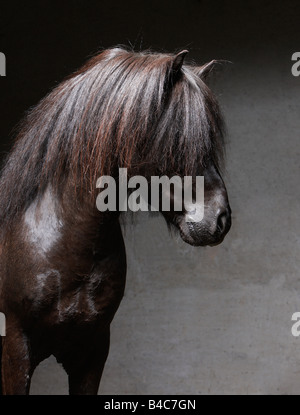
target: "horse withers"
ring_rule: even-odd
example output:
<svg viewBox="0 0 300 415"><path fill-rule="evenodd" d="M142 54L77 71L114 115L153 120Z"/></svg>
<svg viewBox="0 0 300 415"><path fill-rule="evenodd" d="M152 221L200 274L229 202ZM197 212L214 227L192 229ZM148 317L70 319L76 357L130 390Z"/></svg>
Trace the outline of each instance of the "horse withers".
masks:
<svg viewBox="0 0 300 415"><path fill-rule="evenodd" d="M168 225L179 231L183 240L194 246L214 245L221 242L230 228L230 211L226 189L220 174L224 148L223 137L223 120L216 100L204 80L214 65L214 61L202 66L184 64L185 50L175 55L144 52L137 53L120 48L105 50L88 61L81 69L70 76L41 101L25 118L13 148L4 165L0 180L1 269L0 276L0 310L6 317L6 336L2 338L2 393L7 394L28 394L33 371L40 362L52 354L61 362L69 377L69 390L71 394L96 394L109 348L110 324L123 296L126 272L126 255L120 224L120 210L101 212L96 208L97 178L107 175L117 179L119 168L126 168L129 176L142 175L149 182L153 176L204 176L204 216L200 222L187 221L188 212L183 207L181 211L161 211Z"/></svg>

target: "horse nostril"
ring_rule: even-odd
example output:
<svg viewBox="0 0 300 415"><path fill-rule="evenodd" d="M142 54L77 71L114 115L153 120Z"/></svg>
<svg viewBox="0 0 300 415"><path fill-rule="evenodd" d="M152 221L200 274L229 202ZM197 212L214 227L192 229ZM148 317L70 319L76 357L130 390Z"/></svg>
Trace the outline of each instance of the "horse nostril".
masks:
<svg viewBox="0 0 300 415"><path fill-rule="evenodd" d="M227 222L229 219L230 215L227 209L226 210L219 214L218 218L217 219L217 232L221 234L222 233L224 232L227 226Z"/></svg>

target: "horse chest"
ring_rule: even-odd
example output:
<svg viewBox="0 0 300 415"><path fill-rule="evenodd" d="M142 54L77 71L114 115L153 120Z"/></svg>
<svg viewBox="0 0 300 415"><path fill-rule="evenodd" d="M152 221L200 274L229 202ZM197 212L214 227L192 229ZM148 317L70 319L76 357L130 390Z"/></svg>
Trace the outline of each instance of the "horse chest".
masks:
<svg viewBox="0 0 300 415"><path fill-rule="evenodd" d="M25 233L26 237L23 245L28 249L30 258L26 268L29 272L28 283L23 291L26 295L25 301L30 314L37 318L41 316L52 324L97 321L102 318L109 319L113 316L123 295L125 280L124 280L126 268L125 251L122 243L123 239L118 224L117 231L108 233L114 235L113 242L105 244L104 250L99 247L100 253L94 249L88 238L91 236L90 228L85 225L76 229L72 229L56 216L51 190L47 190L39 205L35 202L29 207L24 216ZM106 233L102 234L103 240L107 239ZM96 228L95 223L92 230Z"/></svg>
<svg viewBox="0 0 300 415"><path fill-rule="evenodd" d="M108 318L119 304L122 287L115 283L112 278L106 278L99 274L92 274L88 277L80 280L80 277L70 280L68 277L66 282L64 278L58 271L50 270L49 271L35 276L34 296L31 296L31 313L42 315L46 319L51 321L53 325L69 322L73 324L76 323L91 322Z"/></svg>

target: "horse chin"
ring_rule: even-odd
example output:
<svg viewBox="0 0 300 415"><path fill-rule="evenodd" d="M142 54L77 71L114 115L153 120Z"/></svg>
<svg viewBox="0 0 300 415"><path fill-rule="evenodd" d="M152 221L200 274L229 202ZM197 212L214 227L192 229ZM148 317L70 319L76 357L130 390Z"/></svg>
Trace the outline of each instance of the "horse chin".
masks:
<svg viewBox="0 0 300 415"><path fill-rule="evenodd" d="M187 234L181 231L180 230L180 235L183 241L188 244L192 246L197 247L213 246L219 244L217 243L215 244L211 243L204 238L203 239L200 235L197 237L196 238L190 234L189 233Z"/></svg>
<svg viewBox="0 0 300 415"><path fill-rule="evenodd" d="M204 229L196 229L192 223L186 223L179 227L180 235L183 241L193 246L198 247L203 247L208 246L213 247L218 245L222 243L225 237L214 237L208 232Z"/></svg>
<svg viewBox="0 0 300 415"><path fill-rule="evenodd" d="M204 243L203 243L201 239L195 240L191 235L183 233L184 232L180 231L180 235L183 241L188 244L195 247L208 246Z"/></svg>

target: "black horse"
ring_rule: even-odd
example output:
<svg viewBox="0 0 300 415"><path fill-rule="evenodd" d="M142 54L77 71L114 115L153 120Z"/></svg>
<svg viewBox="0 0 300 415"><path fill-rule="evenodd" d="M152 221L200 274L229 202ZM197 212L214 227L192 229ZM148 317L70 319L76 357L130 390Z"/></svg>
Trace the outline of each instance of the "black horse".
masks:
<svg viewBox="0 0 300 415"><path fill-rule="evenodd" d="M96 208L97 178L105 174L117 178L119 168L127 168L128 176L142 175L149 181L152 176L205 176L204 217L200 222L186 222L187 210L162 212L169 226L178 229L184 241L195 246L214 245L220 243L230 228L231 219L226 189L220 174L220 166L223 156L223 122L217 102L204 81L215 61L202 66L182 64L187 51L182 51L176 55L133 52L115 47L98 54L46 96L26 117L15 144L4 165L0 181L1 268L0 279L0 311L6 315L6 337L2 337L2 390L4 394L29 394L31 376L37 365L51 354L62 364L69 377L70 394L96 394L109 348L110 324L123 296L126 271L126 255L120 224L120 212L101 212Z"/></svg>

